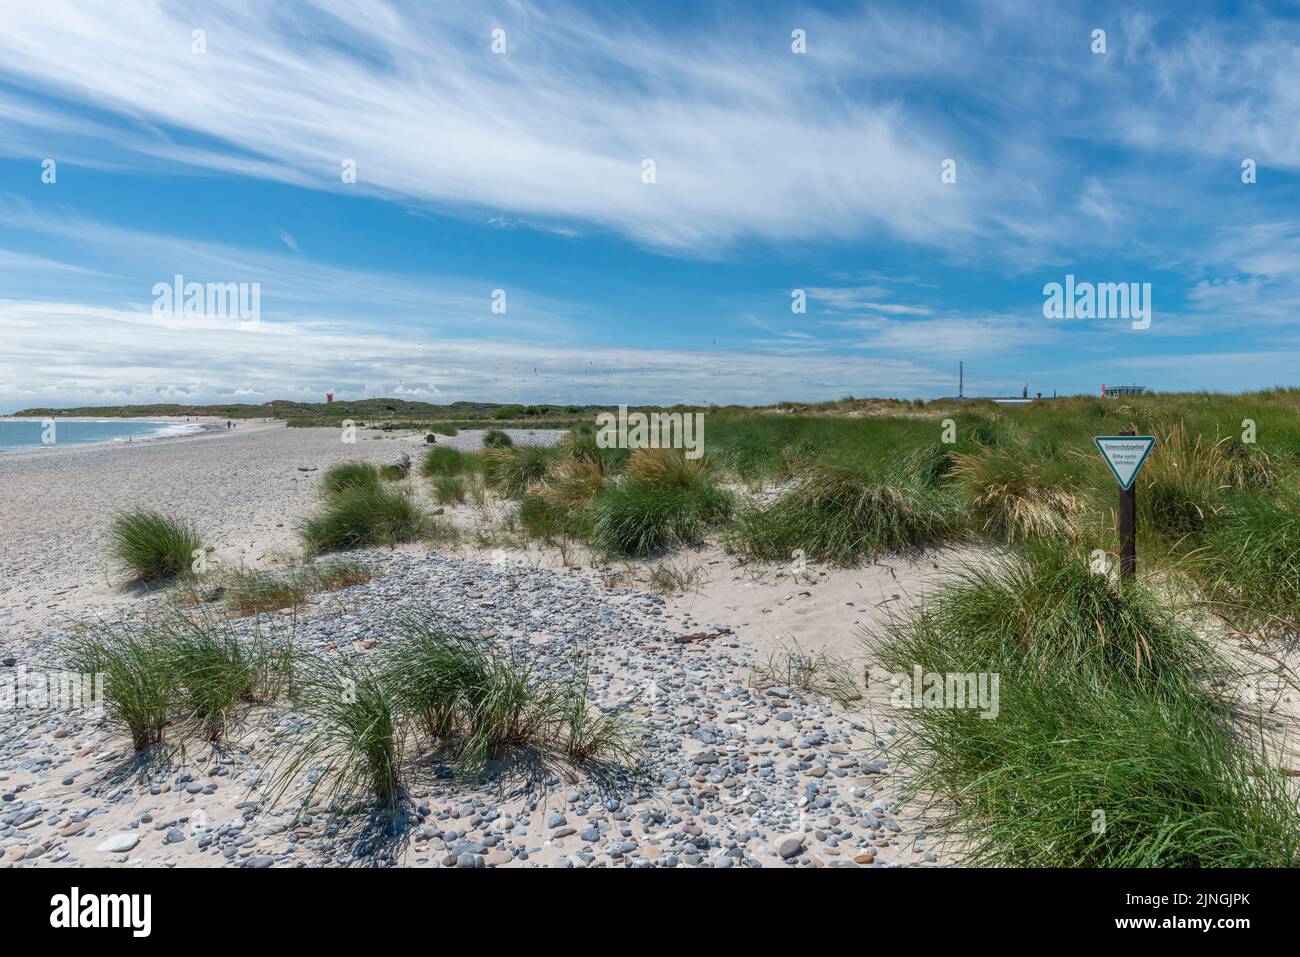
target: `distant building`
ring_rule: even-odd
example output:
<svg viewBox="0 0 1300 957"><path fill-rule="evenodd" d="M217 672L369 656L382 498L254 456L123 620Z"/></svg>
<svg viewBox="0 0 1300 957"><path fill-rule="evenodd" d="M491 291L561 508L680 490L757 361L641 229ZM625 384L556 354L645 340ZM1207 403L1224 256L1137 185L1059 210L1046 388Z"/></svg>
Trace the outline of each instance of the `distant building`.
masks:
<svg viewBox="0 0 1300 957"><path fill-rule="evenodd" d="M1146 390L1145 386L1137 385L1115 386L1108 386L1102 383L1101 392L1102 398L1121 396L1140 396L1144 394Z"/></svg>
<svg viewBox="0 0 1300 957"><path fill-rule="evenodd" d="M334 394L331 390L331 392L327 392L326 397L326 403L329 404L334 401Z"/></svg>

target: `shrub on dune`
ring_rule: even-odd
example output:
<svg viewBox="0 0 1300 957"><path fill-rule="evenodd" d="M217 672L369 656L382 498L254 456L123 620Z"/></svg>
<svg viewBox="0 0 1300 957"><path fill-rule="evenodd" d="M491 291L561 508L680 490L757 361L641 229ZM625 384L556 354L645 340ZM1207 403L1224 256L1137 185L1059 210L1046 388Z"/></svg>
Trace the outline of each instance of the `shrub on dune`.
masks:
<svg viewBox="0 0 1300 957"><path fill-rule="evenodd" d="M160 581L189 573L196 553L203 548L201 539L192 525L172 519L156 511L140 509L117 516L113 521L108 533L110 549L115 559L139 581Z"/></svg>
<svg viewBox="0 0 1300 957"><path fill-rule="evenodd" d="M513 446L513 441L508 434L500 430L492 429L485 432L482 439L483 449L506 448Z"/></svg>
<svg viewBox="0 0 1300 957"><path fill-rule="evenodd" d="M796 487L765 507L749 509L740 516L728 539L732 550L751 558L787 562L795 549L802 549L808 558L848 566L883 554L940 542L954 534L959 518L957 503L949 493L911 483L883 483L856 469L844 465L820 464L811 468Z"/></svg>

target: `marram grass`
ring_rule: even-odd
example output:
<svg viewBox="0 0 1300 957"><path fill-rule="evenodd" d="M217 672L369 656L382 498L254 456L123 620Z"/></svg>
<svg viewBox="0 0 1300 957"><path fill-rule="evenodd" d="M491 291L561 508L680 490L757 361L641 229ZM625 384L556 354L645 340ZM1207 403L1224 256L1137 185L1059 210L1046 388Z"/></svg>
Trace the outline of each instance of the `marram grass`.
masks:
<svg viewBox="0 0 1300 957"><path fill-rule="evenodd" d="M153 510L139 509L115 516L108 534L110 550L116 561L138 581L159 581L178 577L189 573L203 544L195 528L189 523L171 518Z"/></svg>
<svg viewBox="0 0 1300 957"><path fill-rule="evenodd" d="M1086 557L1060 549L1028 548L1002 561L968 567L945 591L867 638L876 661L893 674L997 674L1000 698L995 718L986 719L976 710L927 708L901 710L900 720L910 735L902 756L914 792L948 815L943 828L966 841L965 863L973 865L1165 867L1296 866L1300 852L1300 817L1282 771L1270 763L1264 741L1235 715L1232 706L1217 690L1229 679L1228 666L1210 645L1140 586L1121 589L1107 577L1091 573Z"/></svg>

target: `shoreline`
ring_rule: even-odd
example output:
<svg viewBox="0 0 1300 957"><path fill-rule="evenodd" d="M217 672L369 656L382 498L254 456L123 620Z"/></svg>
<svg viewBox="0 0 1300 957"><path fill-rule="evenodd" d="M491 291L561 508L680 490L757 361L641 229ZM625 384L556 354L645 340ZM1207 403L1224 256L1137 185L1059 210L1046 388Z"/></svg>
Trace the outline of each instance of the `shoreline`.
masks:
<svg viewBox="0 0 1300 957"><path fill-rule="evenodd" d="M213 418L198 419L193 417L159 416L143 417L74 417L52 419L57 423L73 423L124 422L167 425L198 425L198 430L183 433L146 435L124 439L119 438L73 443L56 443L50 446L26 447L8 449L0 448L0 462L35 456L47 456L53 453L67 454L72 451L150 445L184 439L193 439L228 432L224 427L224 421ZM0 417L0 421L42 423L47 417Z"/></svg>

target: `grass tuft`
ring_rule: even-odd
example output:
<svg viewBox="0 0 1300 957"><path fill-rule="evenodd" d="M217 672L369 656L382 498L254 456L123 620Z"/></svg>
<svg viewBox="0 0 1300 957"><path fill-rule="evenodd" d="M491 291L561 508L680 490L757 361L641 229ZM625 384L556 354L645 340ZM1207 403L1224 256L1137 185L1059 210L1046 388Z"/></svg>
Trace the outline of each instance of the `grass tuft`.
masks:
<svg viewBox="0 0 1300 957"><path fill-rule="evenodd" d="M202 541L192 525L172 519L156 511L140 509L116 516L109 530L109 545L114 558L138 581L156 581L169 579L189 573L197 553L203 550Z"/></svg>
<svg viewBox="0 0 1300 957"><path fill-rule="evenodd" d="M811 468L797 486L764 508L751 508L741 514L728 539L731 548L745 557L786 562L800 548L807 558L847 566L888 553L940 542L952 536L959 526L960 508L951 493L916 484L880 482L854 467L821 463Z"/></svg>
<svg viewBox="0 0 1300 957"><path fill-rule="evenodd" d="M946 591L868 638L879 663L900 678L911 679L916 670L947 677L984 674L998 677L997 715L987 718L974 708L910 707L899 714L912 736L906 757L915 794L933 796L950 814L946 829L969 842L966 864L1008 866L1294 866L1300 846L1300 823L1283 777L1269 765L1261 742L1233 724L1232 708L1217 692L1227 667L1208 642L1181 623L1157 598L1135 585L1121 591L1107 576L1092 574L1083 556L1037 546L1001 561L966 568Z"/></svg>
<svg viewBox="0 0 1300 957"><path fill-rule="evenodd" d="M338 464L328 469L321 481L322 491L327 495L335 495L356 489L371 489L379 487L380 479L378 468L366 462L355 461Z"/></svg>
<svg viewBox="0 0 1300 957"><path fill-rule="evenodd" d="M393 545L439 534L446 534L446 530L424 513L406 490L393 490L376 485L350 488L331 497L327 502L323 511L302 524L300 533L311 553L375 545Z"/></svg>

